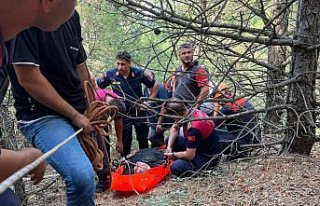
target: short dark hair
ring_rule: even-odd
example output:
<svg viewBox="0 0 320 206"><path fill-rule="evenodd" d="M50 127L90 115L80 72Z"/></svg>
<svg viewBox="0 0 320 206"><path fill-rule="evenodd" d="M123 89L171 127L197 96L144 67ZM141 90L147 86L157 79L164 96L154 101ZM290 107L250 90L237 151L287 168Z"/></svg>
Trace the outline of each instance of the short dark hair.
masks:
<svg viewBox="0 0 320 206"><path fill-rule="evenodd" d="M170 101L166 102L164 106L165 108L166 114L171 115L178 115L188 110L188 106L185 103L181 102L176 102L180 100L177 98L171 98Z"/></svg>
<svg viewBox="0 0 320 206"><path fill-rule="evenodd" d="M109 103L110 106L116 106L118 109L118 113L120 113L120 115L123 114L127 113L126 112L126 106L121 99L114 98L110 100ZM119 116L118 114L117 116Z"/></svg>
<svg viewBox="0 0 320 206"><path fill-rule="evenodd" d="M127 62L131 62L131 55L126 51L120 51L122 52L118 52L118 54L116 56L116 60L123 59L121 60L126 60Z"/></svg>
<svg viewBox="0 0 320 206"><path fill-rule="evenodd" d="M193 45L189 43L184 43L179 46L179 51L181 51L183 49L189 49L194 50Z"/></svg>
<svg viewBox="0 0 320 206"><path fill-rule="evenodd" d="M145 71L145 74L150 76L150 78L151 76L153 80L155 78L155 74L152 70L151 68L147 68Z"/></svg>

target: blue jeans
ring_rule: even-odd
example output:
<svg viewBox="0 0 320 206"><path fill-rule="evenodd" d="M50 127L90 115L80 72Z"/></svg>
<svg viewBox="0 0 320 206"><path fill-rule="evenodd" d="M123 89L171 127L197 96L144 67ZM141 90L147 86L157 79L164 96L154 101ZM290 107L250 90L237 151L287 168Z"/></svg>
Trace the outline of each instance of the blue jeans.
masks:
<svg viewBox="0 0 320 206"><path fill-rule="evenodd" d="M14 193L11 189L8 189L1 194L0 195L0 205L7 206L19 206L21 205L21 201L19 199Z"/></svg>
<svg viewBox="0 0 320 206"><path fill-rule="evenodd" d="M83 150L77 138L74 138L66 144L50 157L47 160L50 165L61 175L66 185L67 203L68 206L94 206L95 180L94 175L95 177L94 171L90 162ZM28 122L19 122L18 127L26 137L30 143L32 143L35 147L39 149L44 153L48 151L74 133L75 129L68 120L59 116L47 116L40 119Z"/></svg>

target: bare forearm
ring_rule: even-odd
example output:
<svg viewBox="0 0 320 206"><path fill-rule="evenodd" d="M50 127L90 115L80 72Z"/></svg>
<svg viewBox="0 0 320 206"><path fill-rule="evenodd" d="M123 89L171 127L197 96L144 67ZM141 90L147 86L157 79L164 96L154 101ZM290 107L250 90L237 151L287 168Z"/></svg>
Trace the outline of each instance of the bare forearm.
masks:
<svg viewBox="0 0 320 206"><path fill-rule="evenodd" d="M79 76L82 86L83 86L84 81L89 81L90 83L90 77L89 72L87 67L86 62L83 62L83 63L77 66L77 69Z"/></svg>
<svg viewBox="0 0 320 206"><path fill-rule="evenodd" d="M90 74L85 61L84 63L83 61L83 63L77 66L77 69L78 73L81 83L81 84L84 89L85 83L85 82L89 82L90 83L91 81ZM93 91L89 90L88 94L84 94L90 96L88 97L90 101L90 102L95 101L95 96ZM92 85L93 87L94 90L96 86L96 85Z"/></svg>
<svg viewBox="0 0 320 206"><path fill-rule="evenodd" d="M33 161L41 155L40 151L34 148L28 148L21 151L16 151L4 149L1 149L0 162L0 182L1 182L7 178L15 172L27 165Z"/></svg>
<svg viewBox="0 0 320 206"><path fill-rule="evenodd" d="M40 82L29 84L23 85L26 90L32 97L45 106L70 119L73 119L79 112L75 109L59 95L55 89L48 83L50 82L42 81L44 82ZM41 88L43 89L38 89Z"/></svg>
<svg viewBox="0 0 320 206"><path fill-rule="evenodd" d="M152 91L150 95L148 96L151 98L155 98L157 96L159 85L157 81L156 81L153 87L152 86Z"/></svg>
<svg viewBox="0 0 320 206"><path fill-rule="evenodd" d="M214 108L213 115L214 117L218 116L220 108L220 104L218 102L214 102Z"/></svg>
<svg viewBox="0 0 320 206"><path fill-rule="evenodd" d="M186 151L176 152L173 153L175 158L179 159L192 160L194 159L196 151L196 149L192 149L188 148L187 149Z"/></svg>
<svg viewBox="0 0 320 206"><path fill-rule="evenodd" d="M166 112L166 110L164 104L163 104L161 108L160 115L158 119L157 124L160 125L162 124L165 117L163 116Z"/></svg>
<svg viewBox="0 0 320 206"><path fill-rule="evenodd" d="M175 142L178 135L179 128L177 126L173 125L170 130L170 134L169 136L167 148L171 148L172 150L174 143Z"/></svg>
<svg viewBox="0 0 320 206"><path fill-rule="evenodd" d="M202 102L207 96L209 92L209 87L208 86L205 86L201 87L200 93L197 98L198 102Z"/></svg>
<svg viewBox="0 0 320 206"><path fill-rule="evenodd" d="M115 127L117 139L117 141L122 143L123 141L123 122L122 118L119 118L114 120L115 122Z"/></svg>

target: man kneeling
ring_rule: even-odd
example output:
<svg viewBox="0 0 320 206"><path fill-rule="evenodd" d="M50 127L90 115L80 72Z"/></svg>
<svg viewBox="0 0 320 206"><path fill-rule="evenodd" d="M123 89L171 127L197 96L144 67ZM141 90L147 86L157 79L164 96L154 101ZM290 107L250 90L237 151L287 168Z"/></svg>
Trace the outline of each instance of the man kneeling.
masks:
<svg viewBox="0 0 320 206"><path fill-rule="evenodd" d="M214 129L214 122L211 120L202 120L208 117L205 113L195 109L189 109L184 103L176 101L178 99L172 99L172 101L166 103L164 112L169 115L175 115L175 123L171 128L165 155L169 156L175 160L171 166L171 172L177 176L184 177L192 175L196 171L202 170L218 164L222 151L222 147L218 135L215 134Z"/></svg>

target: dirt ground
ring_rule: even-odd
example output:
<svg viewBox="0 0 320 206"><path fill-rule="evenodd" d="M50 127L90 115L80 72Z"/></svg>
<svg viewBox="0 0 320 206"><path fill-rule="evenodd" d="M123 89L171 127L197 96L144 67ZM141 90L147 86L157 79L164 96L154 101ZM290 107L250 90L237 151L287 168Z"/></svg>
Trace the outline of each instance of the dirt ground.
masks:
<svg viewBox="0 0 320 206"><path fill-rule="evenodd" d="M216 206L223 205L305 205L320 205L320 155L319 144L314 149L311 157L299 156L278 156L260 157L250 160L221 163L215 170L208 171L199 177L190 179L177 179L171 176L155 188L145 194L134 194L127 196L122 195L111 192L98 196L97 200L97 204L101 206L112 205L122 206L131 205L155 206L184 205L193 205L197 206L208 205Z"/></svg>
<svg viewBox="0 0 320 206"><path fill-rule="evenodd" d="M300 156L296 155L286 155L280 156L276 155L266 156L261 156L251 159L229 162L222 162L217 168L205 172L198 177L189 179L178 179L171 175L164 181L155 188L144 194L138 194L124 195L113 192L108 192L98 195L96 201L98 206L180 206L188 205L201 206L210 205L214 206L243 205L298 205L320 205L320 146L316 145L313 150L311 157ZM27 205L46 206L60 206L65 205L65 189L61 179L56 173L48 174L42 185L52 184L41 189L42 186L27 186L29 191L41 191L29 196Z"/></svg>

